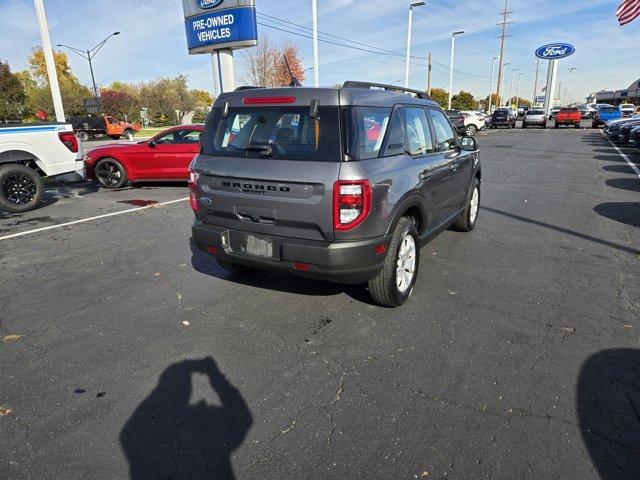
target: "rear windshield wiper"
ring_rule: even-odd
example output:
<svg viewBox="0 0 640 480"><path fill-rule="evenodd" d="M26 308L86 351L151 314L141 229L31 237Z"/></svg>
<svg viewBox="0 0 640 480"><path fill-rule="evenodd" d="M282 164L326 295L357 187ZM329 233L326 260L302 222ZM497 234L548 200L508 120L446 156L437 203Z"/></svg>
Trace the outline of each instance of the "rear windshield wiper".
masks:
<svg viewBox="0 0 640 480"><path fill-rule="evenodd" d="M261 155L267 156L271 156L273 152L272 147L268 144L258 144L254 145L251 145L244 148L245 151L253 151L257 152Z"/></svg>

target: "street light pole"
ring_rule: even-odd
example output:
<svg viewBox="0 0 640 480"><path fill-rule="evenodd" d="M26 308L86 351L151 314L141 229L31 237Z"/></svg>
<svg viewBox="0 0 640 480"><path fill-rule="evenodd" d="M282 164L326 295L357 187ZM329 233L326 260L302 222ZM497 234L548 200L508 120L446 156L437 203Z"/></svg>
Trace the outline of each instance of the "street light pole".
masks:
<svg viewBox="0 0 640 480"><path fill-rule="evenodd" d="M312 14L313 44L314 80L314 87L319 87L319 69L318 36L318 29L317 6L317 0L312 0Z"/></svg>
<svg viewBox="0 0 640 480"><path fill-rule="evenodd" d="M420 6L423 6L427 3L424 1L413 1L410 5L409 11L408 30L407 40L406 57L405 80L405 88L408 88L409 84L410 65L411 43L412 29L412 25L413 9Z"/></svg>
<svg viewBox="0 0 640 480"><path fill-rule="evenodd" d="M487 112L491 113L492 100L493 88L495 65L497 59L501 57L497 56L494 56L496 57L493 57L491 74L490 87L490 92L488 104L487 108Z"/></svg>
<svg viewBox="0 0 640 480"><path fill-rule="evenodd" d="M44 7L43 0L34 0L35 8L41 37L42 47L46 65L48 79L52 95L54 109L57 122L65 122L65 117L55 64L50 38L48 26Z"/></svg>
<svg viewBox="0 0 640 480"><path fill-rule="evenodd" d="M63 44L57 44L58 47L63 47L67 48L78 55L87 60L88 60L91 74L93 89L95 97L99 97L92 64L92 60L108 40L113 36L119 35L121 32L113 32L113 33L100 42L91 49L86 50L82 50Z"/></svg>
<svg viewBox="0 0 640 480"><path fill-rule="evenodd" d="M448 107L449 111L451 108L452 99L453 77L454 51L455 53L455 39L456 35L460 35L466 33L463 31L457 31L452 33L451 44L451 48L450 71L449 86Z"/></svg>
<svg viewBox="0 0 640 480"><path fill-rule="evenodd" d="M516 97L515 95L516 101L516 108L519 108L519 94L520 82L520 78L526 73L519 73L517 81L516 92Z"/></svg>
<svg viewBox="0 0 640 480"><path fill-rule="evenodd" d="M511 62L507 62L503 64L502 79L502 85L498 87L503 91L505 90L504 85L506 81L506 67L511 64ZM506 105L503 98L498 98L497 101L498 103L502 103Z"/></svg>
<svg viewBox="0 0 640 480"><path fill-rule="evenodd" d="M521 69L513 69L512 72L512 79L510 87L510 93L508 101L510 106L513 96L513 90L515 79L515 73Z"/></svg>
<svg viewBox="0 0 640 480"><path fill-rule="evenodd" d="M573 67L569 69L569 76L566 87L565 88L565 99L568 95L568 99L570 102L570 92L569 92L571 81L572 75L574 70L577 70L577 67ZM567 103L566 100L562 102L566 107Z"/></svg>

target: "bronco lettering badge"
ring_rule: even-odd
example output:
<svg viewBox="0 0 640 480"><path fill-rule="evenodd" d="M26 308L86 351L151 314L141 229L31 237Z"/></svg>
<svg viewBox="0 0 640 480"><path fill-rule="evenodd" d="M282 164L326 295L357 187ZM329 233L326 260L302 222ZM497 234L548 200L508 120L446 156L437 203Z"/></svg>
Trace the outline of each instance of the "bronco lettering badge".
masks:
<svg viewBox="0 0 640 480"><path fill-rule="evenodd" d="M260 183L228 181L222 181L222 186L230 188L236 188L240 189L243 193L257 193L262 194L268 191L277 192L289 192L290 188L285 186L264 184Z"/></svg>

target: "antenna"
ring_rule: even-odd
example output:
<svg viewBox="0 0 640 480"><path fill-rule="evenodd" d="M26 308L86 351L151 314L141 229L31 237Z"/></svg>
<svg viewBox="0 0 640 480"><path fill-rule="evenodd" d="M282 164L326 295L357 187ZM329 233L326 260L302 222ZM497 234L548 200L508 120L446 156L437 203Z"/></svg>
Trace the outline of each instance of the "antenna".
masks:
<svg viewBox="0 0 640 480"><path fill-rule="evenodd" d="M298 87L302 86L299 81L293 74L290 67L286 54L283 54L284 60L291 79L291 81L289 85L291 87Z"/></svg>

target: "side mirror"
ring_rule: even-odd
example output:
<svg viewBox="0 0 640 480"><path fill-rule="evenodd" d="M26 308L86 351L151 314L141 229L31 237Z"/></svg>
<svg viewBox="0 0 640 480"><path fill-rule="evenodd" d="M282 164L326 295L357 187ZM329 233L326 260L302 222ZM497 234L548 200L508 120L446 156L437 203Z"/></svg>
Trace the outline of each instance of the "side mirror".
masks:
<svg viewBox="0 0 640 480"><path fill-rule="evenodd" d="M465 151L469 151L473 152L478 150L478 145L477 140L473 137L465 136L461 138L461 150Z"/></svg>
<svg viewBox="0 0 640 480"><path fill-rule="evenodd" d="M155 148L156 146L156 142L152 139L148 141L148 146L151 148Z"/></svg>

